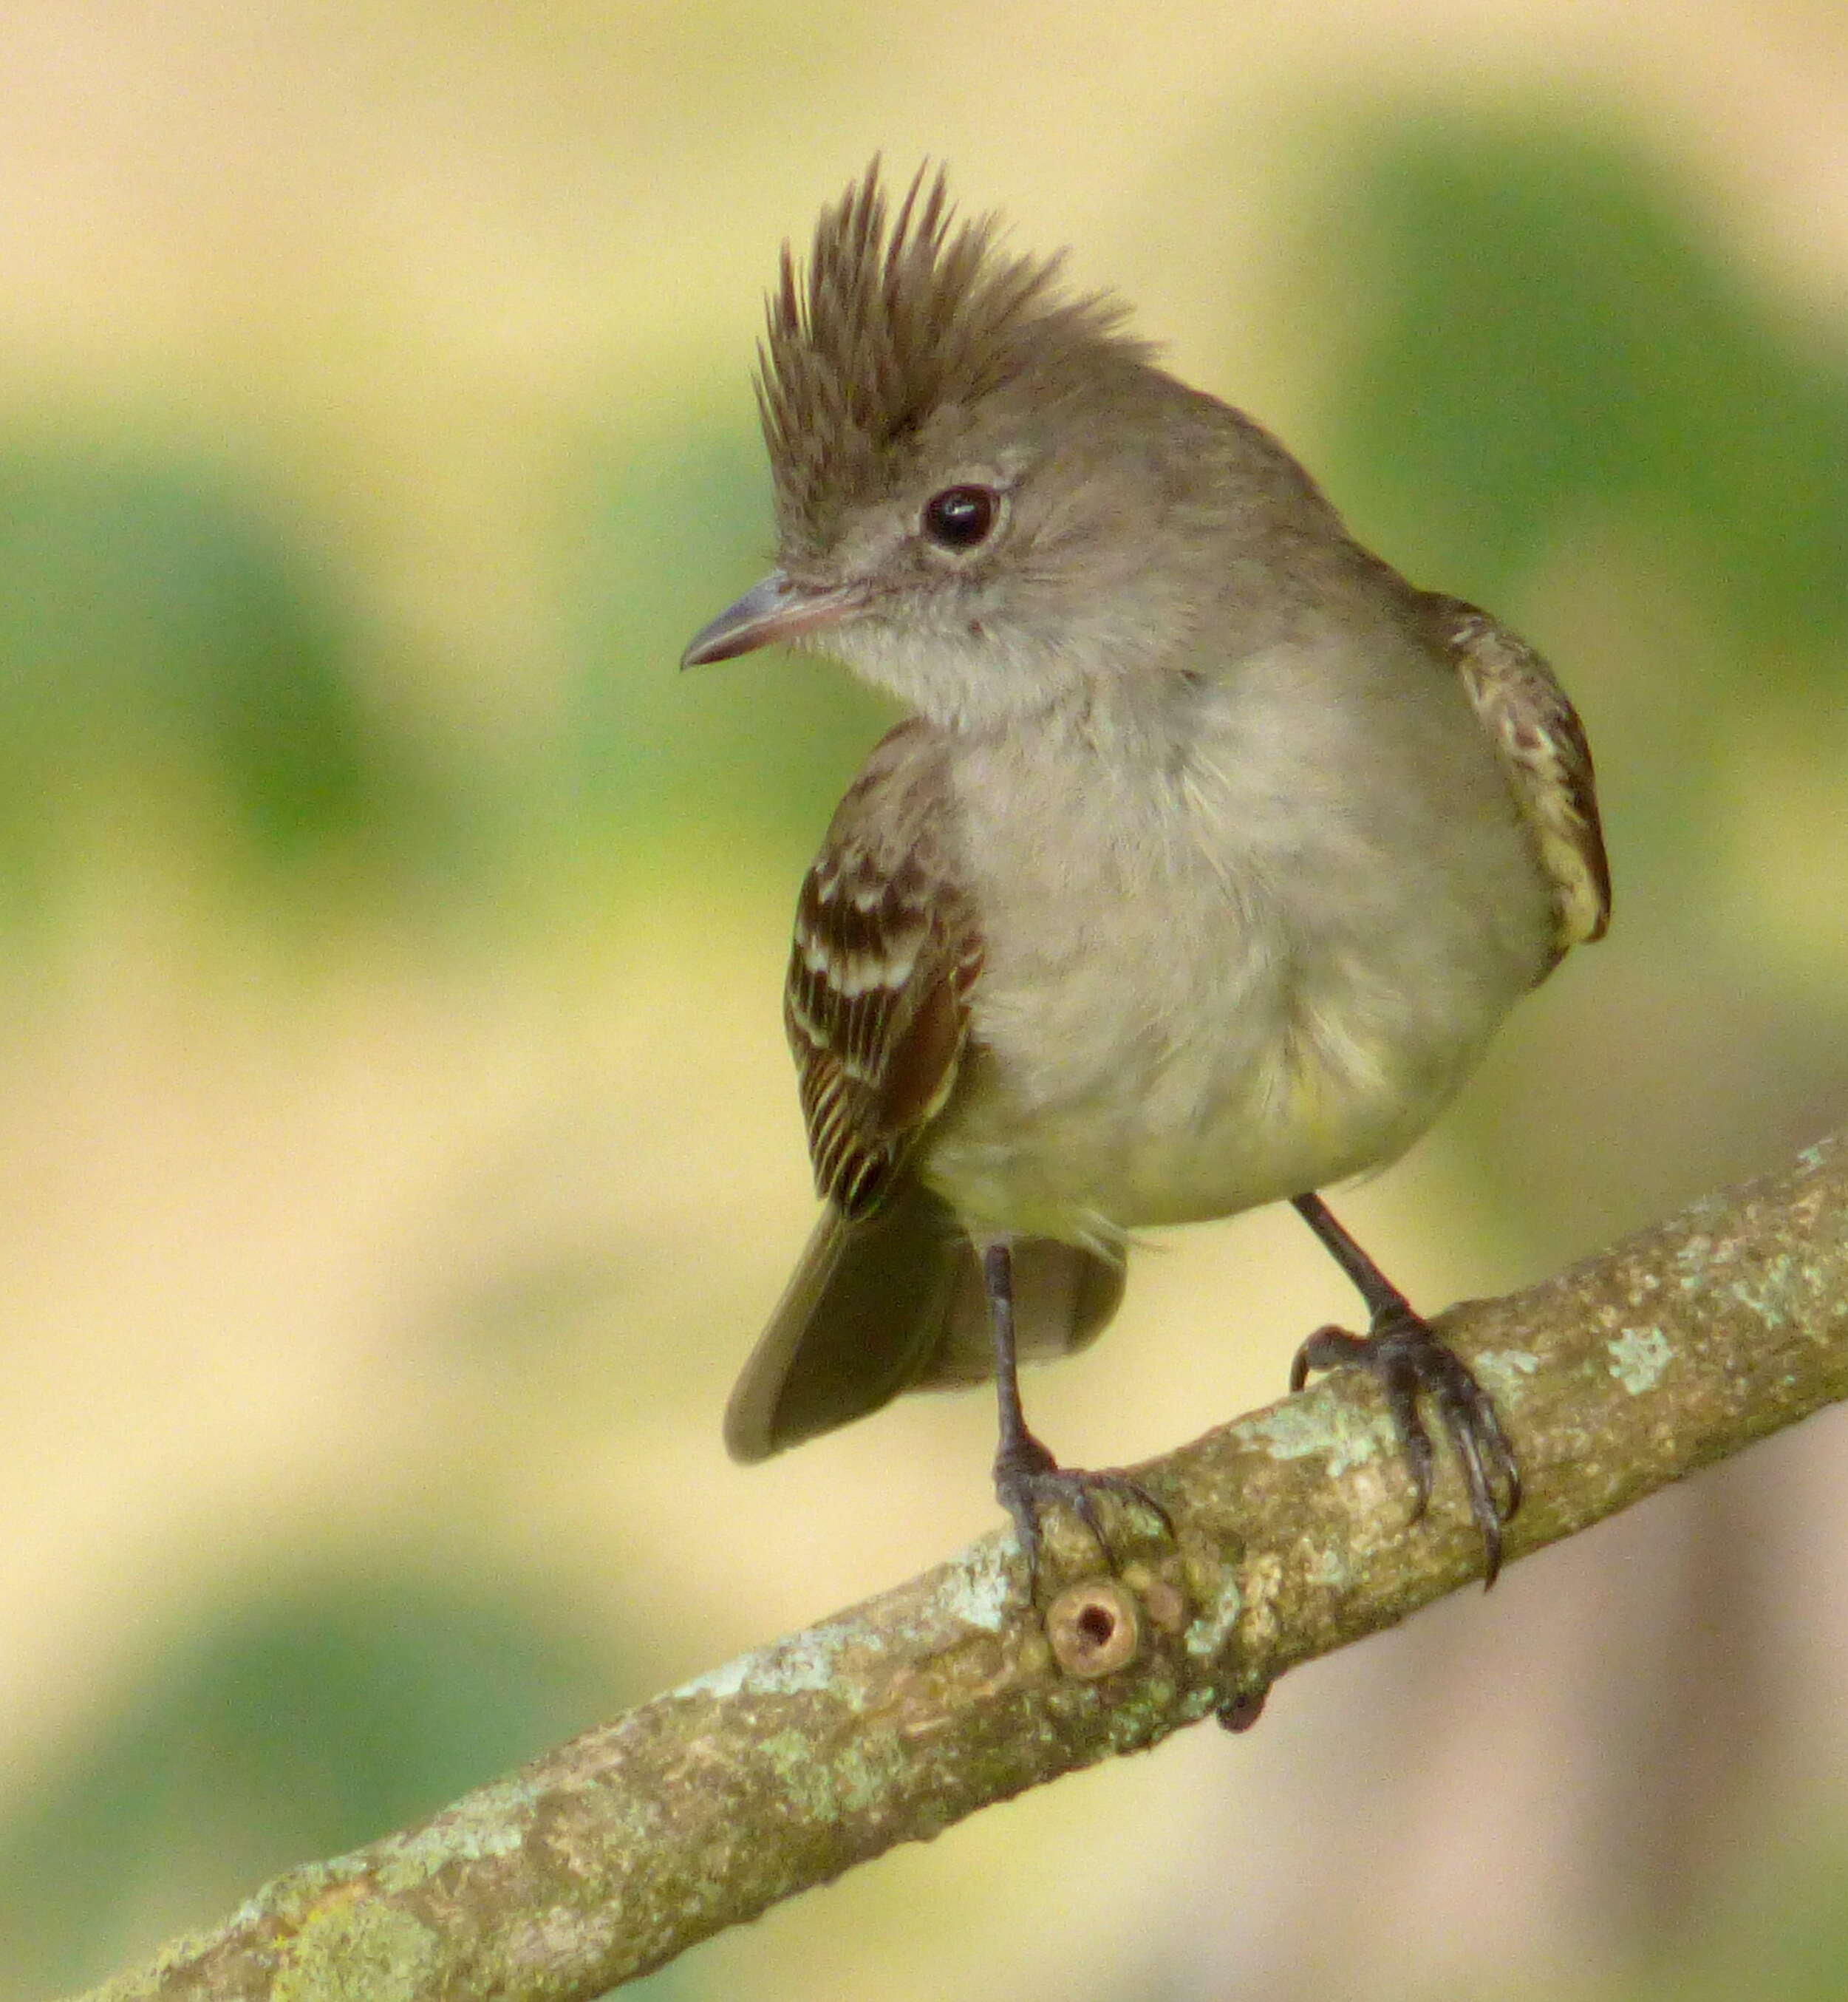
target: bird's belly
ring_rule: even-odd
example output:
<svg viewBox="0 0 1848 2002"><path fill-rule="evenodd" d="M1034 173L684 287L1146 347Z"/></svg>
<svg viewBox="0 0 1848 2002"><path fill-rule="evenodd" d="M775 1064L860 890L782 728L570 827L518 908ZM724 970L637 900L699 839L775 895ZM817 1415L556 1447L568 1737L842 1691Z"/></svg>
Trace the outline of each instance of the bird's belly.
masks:
<svg viewBox="0 0 1848 2002"><path fill-rule="evenodd" d="M975 771L963 801L982 829L964 847L987 947L955 1090L920 1150L923 1177L977 1227L1107 1243L1139 1227L1222 1216L1336 1182L1393 1160L1424 1132L1466 1076L1504 1016L1550 963L1552 893L1493 753L1454 686L1413 677L1370 706L1337 684L1305 723L1299 682L1317 658L1292 659L1271 703L1248 668L1236 706L1204 724L1180 784L1093 797L1048 761L1026 786L1005 769ZM1403 786L1331 782L1383 767L1413 774Z"/></svg>
<svg viewBox="0 0 1848 2002"><path fill-rule="evenodd" d="M1108 1244L1138 1228L1222 1216L1343 1180L1396 1159L1428 1126L1477 1059L1487 1037L1523 984L1511 977L1494 1005L1460 1007L1398 978L1397 969L1356 965L1308 975L1278 955L1249 952L1217 968L1194 968L1186 992L1150 992L1149 968L1088 965L1063 985L1037 980L993 996L978 1023L958 1090L933 1135L922 1166L926 1179L975 1226ZM1129 980L1149 998L1138 1023L1114 1040L1097 1031L1114 1013L1093 983Z"/></svg>

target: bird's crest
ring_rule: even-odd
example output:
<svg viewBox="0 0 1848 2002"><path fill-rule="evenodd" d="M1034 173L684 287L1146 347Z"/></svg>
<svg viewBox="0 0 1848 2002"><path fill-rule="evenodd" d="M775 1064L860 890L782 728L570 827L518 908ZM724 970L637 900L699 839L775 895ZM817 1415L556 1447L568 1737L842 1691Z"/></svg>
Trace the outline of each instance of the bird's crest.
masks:
<svg viewBox="0 0 1848 2002"><path fill-rule="evenodd" d="M1061 287L1063 253L1042 258L1004 252L996 215L957 221L943 171L920 168L891 218L877 159L821 217L804 271L786 242L777 287L768 298L768 337L759 349L758 394L786 549L821 545L839 504L867 488L888 458L934 410L991 395L1062 351L1146 361L1152 350L1118 330L1128 308L1107 294L1071 296Z"/></svg>

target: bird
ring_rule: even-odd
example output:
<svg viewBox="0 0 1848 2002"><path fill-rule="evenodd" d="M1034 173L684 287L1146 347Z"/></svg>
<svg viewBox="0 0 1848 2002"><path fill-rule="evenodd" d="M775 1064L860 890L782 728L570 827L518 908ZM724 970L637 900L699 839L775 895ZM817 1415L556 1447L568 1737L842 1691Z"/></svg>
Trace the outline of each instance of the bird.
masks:
<svg viewBox="0 0 1848 2002"><path fill-rule="evenodd" d="M890 195L877 159L822 211L805 259L785 242L757 361L756 395L773 482L776 567L694 637L682 664L711 664L774 644L827 653L905 709L842 797L798 895L783 1006L822 1215L728 1402L724 1439L734 1458L752 1463L876 1411L901 1393L995 1380L999 1430L992 1478L1036 1586L1048 1511L1074 1508L1110 1555L1100 1497L1170 1521L1159 1500L1121 1470L1063 1467L1025 1421L1017 1366L1083 1348L1114 1315L1137 1233L1290 1202L1360 1292L1367 1331L1321 1328L1296 1351L1290 1387L1337 1365L1369 1370L1383 1390L1424 1515L1437 1467L1424 1404L1454 1445L1491 1584L1520 1495L1519 1470L1489 1396L1331 1213L1321 1191L1393 1162L1433 1123L1515 1002L1609 923L1611 891L1589 749L1578 716L1540 654L1474 605L1416 587L1357 541L1304 467L1258 422L1164 368L1115 294L1072 288L1065 260L1012 249L997 214L963 217L929 163Z"/></svg>

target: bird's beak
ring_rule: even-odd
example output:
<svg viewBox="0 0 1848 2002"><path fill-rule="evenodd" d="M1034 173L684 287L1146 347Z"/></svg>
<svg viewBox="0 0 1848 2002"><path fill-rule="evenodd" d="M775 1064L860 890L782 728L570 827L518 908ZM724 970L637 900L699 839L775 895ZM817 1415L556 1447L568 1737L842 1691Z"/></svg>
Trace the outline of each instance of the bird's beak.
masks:
<svg viewBox="0 0 1848 2002"><path fill-rule="evenodd" d="M692 639L682 656L682 668L724 661L770 644L783 644L837 622L863 602L863 592L851 585L828 589L797 584L779 570L774 571L705 626Z"/></svg>

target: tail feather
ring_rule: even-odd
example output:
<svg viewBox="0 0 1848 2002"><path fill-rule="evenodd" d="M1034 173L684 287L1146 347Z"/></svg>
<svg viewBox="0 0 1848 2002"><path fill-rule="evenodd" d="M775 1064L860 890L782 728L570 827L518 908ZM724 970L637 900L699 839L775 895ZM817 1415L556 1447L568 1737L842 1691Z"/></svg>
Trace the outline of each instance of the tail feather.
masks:
<svg viewBox="0 0 1848 2002"><path fill-rule="evenodd" d="M1051 1361L1089 1345L1113 1318L1125 1289L1125 1264L1077 1246L1051 1240L1023 1238L1014 1240L1011 1247L1017 1355L1024 1362ZM955 1291L940 1339L908 1387L921 1390L952 1388L985 1380L994 1376L993 1345L980 1262L965 1239L959 1257Z"/></svg>
<svg viewBox="0 0 1848 2002"><path fill-rule="evenodd" d="M947 1388L992 1376L994 1365L980 1267L968 1236L947 1204L908 1177L871 1216L850 1222L830 1203L733 1391L725 1416L724 1440L734 1460L757 1461L877 1410L907 1389ZM1066 1354L1093 1340L1114 1314L1124 1283L1122 1266L1079 1247L1042 1240L1020 1240L1014 1243L1016 1324L1020 1355L1032 1360Z"/></svg>

